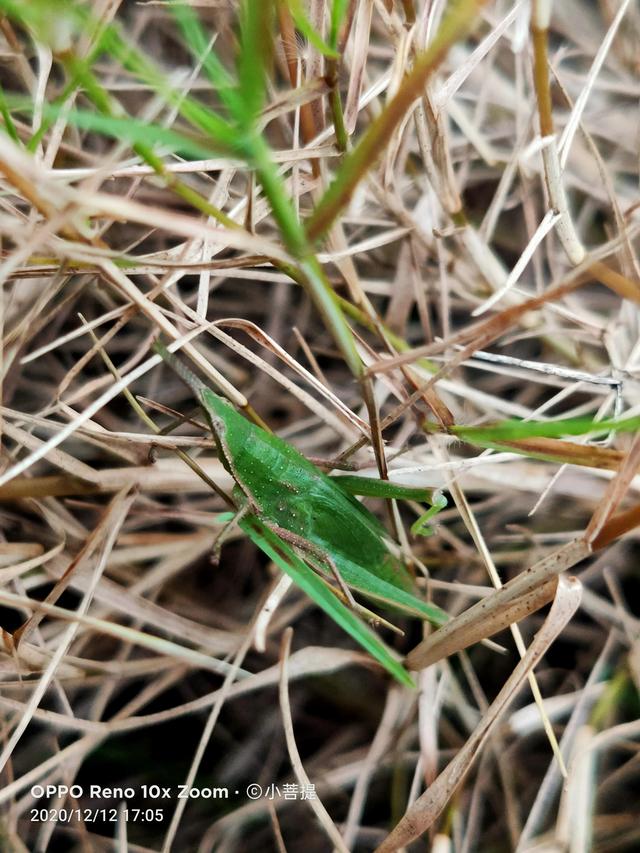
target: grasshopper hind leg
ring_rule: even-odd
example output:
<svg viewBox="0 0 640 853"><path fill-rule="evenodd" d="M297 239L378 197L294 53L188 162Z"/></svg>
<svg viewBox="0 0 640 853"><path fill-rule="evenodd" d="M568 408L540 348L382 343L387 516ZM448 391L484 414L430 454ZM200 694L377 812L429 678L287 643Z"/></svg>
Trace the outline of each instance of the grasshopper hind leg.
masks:
<svg viewBox="0 0 640 853"><path fill-rule="evenodd" d="M361 616L374 627L383 626L396 633L403 635L403 631L377 614L371 611L357 602L341 575L338 567L332 557L316 544L301 536L277 525L272 523L268 524L270 529L288 543L326 565L335 579L339 590L332 589L353 611Z"/></svg>
<svg viewBox="0 0 640 853"><path fill-rule="evenodd" d="M287 529L275 524L269 524L270 529L288 543L311 555L328 566L346 600L353 609L357 611L358 605L347 585L342 577L336 564L332 557L312 542L300 535L292 532Z"/></svg>

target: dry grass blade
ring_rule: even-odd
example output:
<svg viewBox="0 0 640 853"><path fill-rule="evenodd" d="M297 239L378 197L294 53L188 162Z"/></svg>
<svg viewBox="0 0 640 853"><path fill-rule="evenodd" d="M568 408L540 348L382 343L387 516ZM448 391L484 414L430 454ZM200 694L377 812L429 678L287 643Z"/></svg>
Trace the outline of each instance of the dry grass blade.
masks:
<svg viewBox="0 0 640 853"><path fill-rule="evenodd" d="M118 395L126 388L139 378L161 363L161 357L156 355L148 359L110 387L107 391L91 404L78 416L30 455L4 472L0 478L0 487L10 481L27 470L39 460L46 457L50 451L54 449L102 409L104 405ZM171 352L178 350L201 332L201 328L197 328L173 341L168 348Z"/></svg>
<svg viewBox="0 0 640 853"><path fill-rule="evenodd" d="M597 540L607 522L620 504L640 466L640 436L634 438L632 445L616 475L612 480L606 492L594 513L585 532L585 539L592 543Z"/></svg>
<svg viewBox="0 0 640 853"><path fill-rule="evenodd" d="M495 612L490 607L486 613L485 627L488 632L487 637L504 628L509 626L519 655L523 658L526 651L525 643L517 623L530 614L535 612L555 596L557 588L557 580L553 578L526 596ZM488 573L493 586L498 590L502 585L500 577L475 516L460 485L449 478L448 486L462 517ZM530 686L541 716L546 734L561 772L566 776L566 770L553 728L546 712L539 686L534 674L530 672L529 679ZM456 640L448 654L460 650L454 646L459 642L463 642L466 648L468 638L463 631L452 635L451 640Z"/></svg>
<svg viewBox="0 0 640 853"><path fill-rule="evenodd" d="M433 664L442 658L497 632L525 615L538 609L553 598L557 591L558 576L578 563L591 553L590 547L582 540L575 540L548 555L500 588L436 631L409 653L406 664L412 669L420 669Z"/></svg>
<svg viewBox="0 0 640 853"><path fill-rule="evenodd" d="M389 691L385 708L377 731L364 762L356 783L351 800L344 830L343 839L347 849L352 850L357 836L358 825L361 820L367 796L367 792L375 769L384 756L392 747L394 734L400 725L403 717L405 705L405 698L398 688Z"/></svg>
<svg viewBox="0 0 640 853"><path fill-rule="evenodd" d="M120 528L135 496L130 486L125 485L112 500L103 517L94 529L76 557L57 581L54 587L45 600L45 604L55 604L68 586L73 582L75 573L81 569L90 559L94 551L99 545L103 537L108 534L111 547L115 544L112 531ZM13 642L15 649L35 631L45 613L41 612L33 615L17 629L13 633ZM86 589L85 594L90 591Z"/></svg>
<svg viewBox="0 0 640 853"><path fill-rule="evenodd" d="M7 606L34 609L45 614L97 631L126 642L140 645L162 655L172 656L192 666L202 668L211 672L225 674L229 671L230 665L224 661L217 660L209 655L198 652L159 637L89 616L75 613L53 605L35 602L27 597L0 591L0 602Z"/></svg>
<svg viewBox="0 0 640 853"><path fill-rule="evenodd" d="M250 647L262 613L269 599L261 606L235 655L231 666L211 708L190 765L186 779L183 785L185 791L190 791L195 788L196 778L206 750L224 704L228 697L233 683L239 674L241 665ZM188 796L179 800L176 807L166 834L162 849L163 853L168 853L173 847L176 835L188 801Z"/></svg>
<svg viewBox="0 0 640 853"><path fill-rule="evenodd" d="M0 381L0 610L1 838L13 849L258 850L270 853L374 849L427 785L429 834L421 842L435 851L525 853L557 847L625 853L640 849L635 792L638 787L640 462L640 217L637 142L639 8L628 0L440 0L221 0L131 3L78 0L0 1ZM234 523L228 510L249 474L245 441L227 458L190 390L149 352L157 338L251 422L280 438L330 476L389 478L352 502L319 507L278 453L257 478L272 497L256 501L256 527ZM356 611L343 608L319 576L263 524L271 512L320 537L341 575L365 586L381 582L361 562L406 585L414 608L365 610L365 591L355 591ZM584 587L581 606L534 673L519 662L563 594L564 576L575 571ZM521 674L544 699L544 715L525 688L502 720L491 699ZM362 515L382 548L373 562L353 541ZM85 781L134 789L134 797L90 797ZM83 785L81 793L33 797L32 785ZM427 528L421 521L437 488L449 502ZM220 793L178 800L176 780ZM279 640L287 627L295 628L295 652L282 656ZM556 736L570 777L562 793L562 763L548 754ZM143 784L173 787L167 799L145 797ZM98 807L114 821L75 819ZM301 795L311 777L323 806ZM371 653L408 686L395 688ZM436 615L440 630L420 622L416 613ZM400 660L418 668L415 691ZM34 821L31 809L69 817ZM153 808L154 821L131 818Z"/></svg>
<svg viewBox="0 0 640 853"><path fill-rule="evenodd" d="M38 683L20 720L15 727L0 756L0 770L4 768L7 762L11 757L22 735L30 723L33 712L38 706L74 638L80 627L80 621L89 608L97 585L118 535L133 502L134 496L128 494L126 489L114 498L112 507L111 528L106 536L102 552L94 570L91 585L86 591L77 610L71 617L71 621Z"/></svg>
<svg viewBox="0 0 640 853"><path fill-rule="evenodd" d="M347 159L329 189L320 201L307 225L308 234L311 239L317 239L327 230L349 200L357 185L388 143L390 137L422 90L431 75L445 56L453 43L463 36L473 24L476 15L485 4L483 0L459 0L447 10L441 29L428 48L419 55L412 69L387 107L370 127L358 145Z"/></svg>
<svg viewBox="0 0 640 853"><path fill-rule="evenodd" d="M580 697L573 707L570 719L565 729L561 742L561 747L566 756L580 728L587 720L597 699L597 695L592 688L597 688L604 671L608 666L616 645L614 638L610 635L600 656L591 672ZM540 826L553 801L554 794L561 788L563 781L555 764L551 763L546 773L525 823L517 847L518 853L524 853L532 839L532 835Z"/></svg>
<svg viewBox="0 0 640 853"><path fill-rule="evenodd" d="M413 670L418 670L432 665L438 661L493 635L517 623L538 610L554 598L557 588L558 578L552 578L524 595L507 604L484 600L480 603L478 613L482 604L482 617L476 622L467 624L465 620L453 621L446 626L446 630L440 629L408 654L406 661L408 667Z"/></svg>
<svg viewBox="0 0 640 853"><path fill-rule="evenodd" d="M285 632L282 639L281 652L281 670L279 690L280 705L283 718L283 725L289 756L298 782L308 790L313 787L301 761L294 735L288 689L289 678L288 673L288 663L292 634L292 629L288 628ZM350 853L336 827L322 803L313 797L309 799L309 803L326 834L339 853Z"/></svg>
<svg viewBox="0 0 640 853"><path fill-rule="evenodd" d="M535 667L550 646L572 617L579 605L581 596L581 583L574 578L561 577L551 611L524 657L519 663L471 736L456 756L421 797L411 805L401 821L377 849L375 853L392 853L417 838L433 824L469 770L482 745L517 694L527 676Z"/></svg>

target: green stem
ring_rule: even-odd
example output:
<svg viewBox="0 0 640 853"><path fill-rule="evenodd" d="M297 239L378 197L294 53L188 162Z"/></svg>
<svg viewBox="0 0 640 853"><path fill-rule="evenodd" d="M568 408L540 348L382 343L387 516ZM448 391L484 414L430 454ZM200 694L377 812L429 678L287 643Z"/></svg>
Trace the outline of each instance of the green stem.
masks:
<svg viewBox="0 0 640 853"><path fill-rule="evenodd" d="M23 146L10 114L10 112L5 98L3 86L0 86L0 114L3 118L5 130L11 139L20 146Z"/></svg>
<svg viewBox="0 0 640 853"><path fill-rule="evenodd" d="M353 334L335 297L331 286L321 265L309 246L304 229L297 216L269 154L268 146L261 136L252 133L246 144L248 158L253 164L265 195L268 199L286 247L297 260L301 276L295 277L308 292L327 327L332 334L353 375L359 379L363 376L364 368L356 348Z"/></svg>
<svg viewBox="0 0 640 853"><path fill-rule="evenodd" d="M338 66L336 60L327 60L327 73L325 78L329 87L329 102L333 121L336 144L338 150L342 153L346 152L348 147L349 138L344 121L344 116L338 83Z"/></svg>

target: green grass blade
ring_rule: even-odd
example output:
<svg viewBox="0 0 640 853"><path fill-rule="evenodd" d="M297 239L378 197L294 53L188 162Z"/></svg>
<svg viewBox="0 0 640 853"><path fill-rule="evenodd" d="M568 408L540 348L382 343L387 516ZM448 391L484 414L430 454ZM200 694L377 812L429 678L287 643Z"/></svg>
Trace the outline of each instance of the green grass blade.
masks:
<svg viewBox="0 0 640 853"><path fill-rule="evenodd" d="M348 8L349 0L333 0L331 11L329 39L329 45L335 52L338 45L338 40L340 29L345 17Z"/></svg>
<svg viewBox="0 0 640 853"><path fill-rule="evenodd" d="M239 152L242 141L237 130L226 120L192 98L175 91L162 72L157 69L147 58L141 55L125 41L116 28L111 26L105 29L101 39L103 49L120 62L124 68L136 75L140 80L148 85L168 103L177 108L182 116L194 126L208 134L215 143L224 150Z"/></svg>
<svg viewBox="0 0 640 853"><path fill-rule="evenodd" d="M271 56L274 6L272 0L244 0L241 7L241 39L240 50L237 62L237 70L242 107L242 115L235 115L239 123L246 128L253 127L264 103L266 91L266 69Z"/></svg>
<svg viewBox="0 0 640 853"><path fill-rule="evenodd" d="M158 145L167 151L187 157L200 158L211 157L216 151L213 144L208 144L208 139L197 140L179 132L153 124L140 121L131 117L119 117L104 115L84 110L76 109L64 112L67 122L81 129L94 131L118 140L126 140L133 145ZM44 104L42 110L45 117L55 120L63 111L61 107ZM10 100L10 104L18 111L24 112L33 108L31 102L22 98Z"/></svg>
<svg viewBox="0 0 640 853"><path fill-rule="evenodd" d="M329 58L338 59L339 55L334 46L333 47L324 41L322 37L313 27L306 15L301 0L286 0L292 16L297 28L307 40L311 44L322 54Z"/></svg>
<svg viewBox="0 0 640 853"><path fill-rule="evenodd" d="M486 442L515 441L534 437L557 438L569 436L592 434L596 435L611 432L635 432L640 430L640 416L621 419L611 419L596 421L588 417L560 419L546 422L532 421L507 420L494 424L473 427L455 426L449 428L450 432L462 439L474 443Z"/></svg>
<svg viewBox="0 0 640 853"><path fill-rule="evenodd" d="M242 113L242 102L238 94L237 84L220 61L213 49L211 42L207 37L198 17L193 8L186 4L173 4L170 8L182 32L184 44L191 52L197 63L201 63L210 81L224 104L232 115L236 116Z"/></svg>
<svg viewBox="0 0 640 853"><path fill-rule="evenodd" d="M410 675L391 653L387 647L351 610L341 603L316 574L299 558L288 544L284 542L255 516L248 516L240 521L240 527L264 553L268 556L322 609L366 650L392 675L405 686L416 687Z"/></svg>
<svg viewBox="0 0 640 853"><path fill-rule="evenodd" d="M12 140L21 146L22 144L12 119L8 103L5 95L4 88L0 85L0 114L3 120L5 131Z"/></svg>
<svg viewBox="0 0 640 853"><path fill-rule="evenodd" d="M78 87L87 85L91 90L92 62L104 52L118 62L172 106L177 108L185 119L212 139L218 151L237 156L242 148L242 139L237 129L231 126L226 120L192 98L176 91L161 70L156 67L153 62L128 43L117 27L111 24L105 26L92 16L88 8L68 3L54 3L44 0L31 4L18 4L9 0L0 0L0 10L6 13L23 26L28 26L40 32L43 43L50 43L55 34L55 29L50 26L51 19L64 20L67 27L88 32L100 31L87 56L77 57L69 47L58 56L71 71L72 78L54 104L62 105ZM41 127L37 129L28 149L33 150L44 136L52 120L50 112L44 116ZM139 130L135 129L126 138L139 137ZM204 143L197 156L202 156L203 149L212 152ZM225 96L230 97L233 90L226 87ZM210 68L214 60L209 59Z"/></svg>
<svg viewBox="0 0 640 853"><path fill-rule="evenodd" d="M29 2L21 2L14 0L0 0L0 12L27 27L34 33L38 41L51 47L55 53L66 48L75 38L82 25L83 11L73 0L29 0Z"/></svg>

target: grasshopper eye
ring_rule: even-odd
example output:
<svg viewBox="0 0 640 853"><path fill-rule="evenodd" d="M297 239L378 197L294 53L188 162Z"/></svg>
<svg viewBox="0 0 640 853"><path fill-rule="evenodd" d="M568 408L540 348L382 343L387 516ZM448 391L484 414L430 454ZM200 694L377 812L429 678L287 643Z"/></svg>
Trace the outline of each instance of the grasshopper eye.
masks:
<svg viewBox="0 0 640 853"><path fill-rule="evenodd" d="M221 418L213 416L215 417L211 417L211 424L214 431L219 434L224 431L224 422Z"/></svg>

